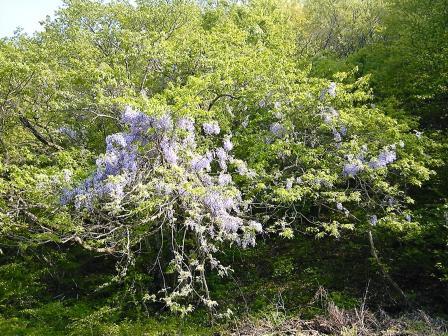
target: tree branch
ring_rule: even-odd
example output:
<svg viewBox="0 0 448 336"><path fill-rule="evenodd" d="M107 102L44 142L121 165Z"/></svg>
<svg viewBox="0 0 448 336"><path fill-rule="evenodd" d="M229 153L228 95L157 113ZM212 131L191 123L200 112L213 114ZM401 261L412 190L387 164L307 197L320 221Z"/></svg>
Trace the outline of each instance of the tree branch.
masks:
<svg viewBox="0 0 448 336"><path fill-rule="evenodd" d="M240 97L236 97L230 94L219 94L221 95L217 95L211 102L208 107L208 111L210 111L213 106L219 99L224 97L228 97L232 99L237 99Z"/></svg>
<svg viewBox="0 0 448 336"><path fill-rule="evenodd" d="M31 132L39 141L47 146L54 148L58 150L62 150L64 148L46 139L30 122L25 116L21 115L19 118L23 126L31 131Z"/></svg>

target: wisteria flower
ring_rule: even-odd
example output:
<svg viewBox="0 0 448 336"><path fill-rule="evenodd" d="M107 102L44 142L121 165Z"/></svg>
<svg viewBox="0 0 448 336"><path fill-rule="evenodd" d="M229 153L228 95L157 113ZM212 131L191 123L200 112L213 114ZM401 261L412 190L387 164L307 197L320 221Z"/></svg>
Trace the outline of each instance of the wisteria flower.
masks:
<svg viewBox="0 0 448 336"><path fill-rule="evenodd" d="M208 135L216 135L220 133L220 128L217 122L213 121L214 122L204 123L203 124L203 129L205 134Z"/></svg>

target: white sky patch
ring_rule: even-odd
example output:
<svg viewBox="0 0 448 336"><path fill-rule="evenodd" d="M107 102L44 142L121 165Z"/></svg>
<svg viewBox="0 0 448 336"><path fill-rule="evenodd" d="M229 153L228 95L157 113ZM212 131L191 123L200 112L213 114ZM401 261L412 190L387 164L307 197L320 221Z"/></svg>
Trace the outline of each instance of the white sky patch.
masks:
<svg viewBox="0 0 448 336"><path fill-rule="evenodd" d="M63 0L0 0L0 38L7 37L11 37L17 28L21 27L25 33L30 34L30 35L37 31L42 31L42 27L39 22L44 21L47 15L52 16L57 9L63 5ZM128 0L131 4L136 5L135 0Z"/></svg>
<svg viewBox="0 0 448 336"><path fill-rule="evenodd" d="M62 5L62 0L0 0L0 37L8 37L12 36L15 30L19 27L23 28L23 31L31 35L33 32L42 30L42 26L38 22L44 21L47 15L53 16L54 12Z"/></svg>

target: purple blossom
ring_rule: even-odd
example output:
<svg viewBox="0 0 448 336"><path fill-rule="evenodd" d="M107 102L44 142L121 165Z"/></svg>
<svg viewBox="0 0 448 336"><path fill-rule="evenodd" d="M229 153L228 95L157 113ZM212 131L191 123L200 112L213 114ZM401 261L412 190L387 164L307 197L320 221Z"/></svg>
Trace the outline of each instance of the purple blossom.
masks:
<svg viewBox="0 0 448 336"><path fill-rule="evenodd" d="M319 97L319 100L323 100L324 99L326 94L328 93L331 97L335 97L336 95L336 90L337 86L335 82L331 82L328 88L322 90Z"/></svg>
<svg viewBox="0 0 448 336"><path fill-rule="evenodd" d="M220 213L225 212L235 206L233 199L228 197L223 196L220 192L216 191L209 191L205 196L203 200L203 202L210 210L214 215L216 215Z"/></svg>
<svg viewBox="0 0 448 336"><path fill-rule="evenodd" d="M223 173L221 173L218 177L218 184L221 186L225 186L231 183L232 182L232 178L231 175Z"/></svg>
<svg viewBox="0 0 448 336"><path fill-rule="evenodd" d="M66 203L72 201L77 209L84 208L91 208L95 198L104 198L121 199L125 194L124 189L137 177L138 165L138 159L135 145L132 142L136 139L128 134L118 133L107 136L106 141L106 152L96 159L96 164L97 168L90 178L86 179L81 185L74 189L70 193L64 192L61 202ZM127 114L126 118L134 121L141 117L140 114L132 110L127 109L124 114Z"/></svg>
<svg viewBox="0 0 448 336"><path fill-rule="evenodd" d="M124 189L125 185L124 181L114 182L116 181L107 181L109 182L105 183L101 191L101 193L105 196L111 197L111 198L115 199L119 199L123 198L124 194Z"/></svg>
<svg viewBox="0 0 448 336"><path fill-rule="evenodd" d="M380 161L386 163L384 164L388 164L394 162L396 159L396 151L386 150L380 153L378 158L379 160Z"/></svg>
<svg viewBox="0 0 448 336"><path fill-rule="evenodd" d="M396 152L392 150L384 150L379 154L377 159L371 161L369 164L370 167L375 169L385 167L389 164L394 162L396 159Z"/></svg>
<svg viewBox="0 0 448 336"><path fill-rule="evenodd" d="M215 153L218 160L219 165L222 170L226 170L227 169L227 165L226 162L228 159L227 152L221 147L220 147L215 150Z"/></svg>
<svg viewBox="0 0 448 336"><path fill-rule="evenodd" d="M227 153L224 148L220 147L218 147L215 151L216 157L217 157L219 161L226 161L228 158Z"/></svg>
<svg viewBox="0 0 448 336"><path fill-rule="evenodd" d="M277 137L281 137L284 135L285 131L284 126L277 122L275 122L270 125L270 132L276 136Z"/></svg>
<svg viewBox="0 0 448 336"><path fill-rule="evenodd" d="M164 156L167 162L174 165L177 163L178 158L176 153L173 147L169 146L171 147L164 148L163 151Z"/></svg>
<svg viewBox="0 0 448 336"><path fill-rule="evenodd" d="M242 219L228 214L229 213L223 212L225 213L221 213L218 217L218 221L224 231L236 233L243 225L244 224Z"/></svg>
<svg viewBox="0 0 448 336"><path fill-rule="evenodd" d="M78 135L76 131L69 127L65 126L58 128L58 130L59 132L66 135L67 136L72 139L76 139Z"/></svg>
<svg viewBox="0 0 448 336"><path fill-rule="evenodd" d="M344 208L342 204L338 202L336 205L337 210L341 211L345 209Z"/></svg>
<svg viewBox="0 0 448 336"><path fill-rule="evenodd" d="M61 196L59 201L61 205L66 205L70 203L75 195L75 191L74 190L64 189L63 188Z"/></svg>
<svg viewBox="0 0 448 336"><path fill-rule="evenodd" d="M172 129L173 127L173 122L170 115L169 114L165 114L165 115L155 119L153 123L154 128L160 131L168 131Z"/></svg>
<svg viewBox="0 0 448 336"><path fill-rule="evenodd" d="M325 108L322 114L323 118L325 123L331 123L333 119L339 116L339 112L335 109L332 107L328 107L326 108Z"/></svg>
<svg viewBox="0 0 448 336"><path fill-rule="evenodd" d="M250 173L244 161L234 159L229 153L233 148L230 135L224 137L222 147L211 149L202 156L195 154L192 147L185 148L186 136L189 140L189 144L194 145L194 120L183 118L177 121L176 127L187 130L188 134L178 134L171 132L174 124L169 114L155 119L128 107L123 113L122 120L128 127L126 132L109 135L106 139L106 152L97 159L95 172L77 187L71 190L64 190L60 200L62 204L73 203L77 210L85 209L92 211L96 209L109 211L111 205L118 208L127 207L128 201L124 199L139 185L151 185L155 194L180 198L179 206L188 213L190 205L193 201L197 217L185 220L187 227L204 235L204 243L202 248L210 253L217 250L208 240L217 237L239 243L243 247L255 244L255 233L263 232L261 224L253 221L248 222L240 217L243 204L240 194L236 194L231 175L224 172L229 161L235 164L237 170L241 175ZM162 174L155 177L144 173L156 170L164 162L186 166L191 165L191 170L185 170L185 181L209 190L202 196L186 192L182 184L166 180ZM219 125L215 122L202 125L206 134L220 134ZM205 172L211 171L211 162L217 160L222 169L217 176ZM175 217L175 209L166 209L167 219ZM186 151L182 158L194 157L190 160L180 160L182 151ZM109 203L107 208L101 209L103 202Z"/></svg>
<svg viewBox="0 0 448 336"><path fill-rule="evenodd" d="M121 165L122 163L122 168L132 175L136 175L138 168L138 163L137 154L135 150L125 151L125 155L122 155L122 160Z"/></svg>
<svg viewBox="0 0 448 336"><path fill-rule="evenodd" d="M237 207L235 203L235 202L234 198L230 197L225 197L223 202L224 208L228 211L233 210L231 209L236 209Z"/></svg>
<svg viewBox="0 0 448 336"><path fill-rule="evenodd" d="M230 137L226 137L223 141L223 146L224 150L228 152L232 150L233 149L233 145L230 139Z"/></svg>
<svg viewBox="0 0 448 336"><path fill-rule="evenodd" d="M122 122L130 125L134 124L135 121L141 117L141 113L135 110L131 107L130 106L126 106L125 109L122 114L122 118L121 120Z"/></svg>
<svg viewBox="0 0 448 336"><path fill-rule="evenodd" d="M369 220L371 225L374 226L377 224L378 220L378 219L376 215L372 215Z"/></svg>
<svg viewBox="0 0 448 336"><path fill-rule="evenodd" d="M190 133L181 141L182 145L188 147L192 147L194 148L196 146L195 133Z"/></svg>
<svg viewBox="0 0 448 336"><path fill-rule="evenodd" d="M363 168L362 164L355 162L353 163L348 163L344 165L343 172L344 176L352 177L358 174Z"/></svg>
<svg viewBox="0 0 448 336"><path fill-rule="evenodd" d="M190 132L194 132L194 122L192 119L185 117L178 119L177 126L181 129L186 130Z"/></svg>
<svg viewBox="0 0 448 336"><path fill-rule="evenodd" d="M112 151L108 151L97 159L96 163L98 170L104 172L105 175L114 175L118 174L120 170L119 161L119 157L117 153Z"/></svg>
<svg viewBox="0 0 448 336"><path fill-rule="evenodd" d="M338 131L334 130L333 129L333 134L334 140L336 143L340 143L342 141L342 137L340 133Z"/></svg>
<svg viewBox="0 0 448 336"><path fill-rule="evenodd" d="M217 122L215 121L213 121L209 123L203 123L203 129L205 134L208 135L216 135L220 133L220 128Z"/></svg>
<svg viewBox="0 0 448 336"><path fill-rule="evenodd" d="M205 155L203 156L199 156L194 158L191 162L191 166L193 170L199 172L203 170L209 171L211 170L211 166L210 165L212 160L209 155Z"/></svg>
<svg viewBox="0 0 448 336"><path fill-rule="evenodd" d="M174 165L177 164L178 157L176 151L175 144L169 142L165 137L161 142L160 144L165 160L169 163Z"/></svg>
<svg viewBox="0 0 448 336"><path fill-rule="evenodd" d="M205 186L211 186L213 185L213 181L212 177L208 174L201 174L200 177L200 179Z"/></svg>
<svg viewBox="0 0 448 336"><path fill-rule="evenodd" d="M123 148L126 147L128 142L128 138L122 133L116 133L106 137L106 143L108 152L109 151L114 150L112 149L116 146Z"/></svg>
<svg viewBox="0 0 448 336"><path fill-rule="evenodd" d="M150 127L151 127L152 122L152 118L143 113L133 109L129 106L127 106L124 111L121 118L122 123L129 125L133 130L134 132L137 131L146 130Z"/></svg>

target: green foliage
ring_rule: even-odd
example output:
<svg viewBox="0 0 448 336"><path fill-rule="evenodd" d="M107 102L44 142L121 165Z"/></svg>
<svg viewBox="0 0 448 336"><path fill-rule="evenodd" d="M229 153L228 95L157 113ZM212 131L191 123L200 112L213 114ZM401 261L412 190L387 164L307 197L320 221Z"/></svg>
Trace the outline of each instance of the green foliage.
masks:
<svg viewBox="0 0 448 336"><path fill-rule="evenodd" d="M448 77L447 42L448 31L446 25L447 4L445 0L432 1L390 0L388 4L388 13L384 18L384 39L353 55L353 61L359 64L362 72L373 74L373 83L378 97L396 97L402 106L408 110L410 114L419 116L423 125L439 129L446 128L447 109L446 111Z"/></svg>
<svg viewBox="0 0 448 336"><path fill-rule="evenodd" d="M393 305L393 295L370 254L366 233L372 232L385 269L415 301L446 313L446 288L448 278L447 229L447 99L448 95L447 4L445 0L340 0L286 1L265 0L216 2L140 0L135 6L126 1L67 0L54 18L46 21L44 31L33 36L17 35L0 42L0 335L76 335L177 334L211 334L204 322L207 312L200 307L184 320L178 318L199 305L190 294L179 306L154 300L161 288L174 288L181 272L171 260L176 257L169 246L182 241L192 261L201 259L194 237L182 232L158 231L160 220L148 218L168 200L141 188L132 201L120 208L102 208L95 220L87 210L79 212L60 202L63 189L73 188L91 175L99 153L104 153L106 136L124 130L119 121L124 107L130 105L153 117L169 112L173 117L195 118L199 153L221 146L222 139L203 136L202 122L218 121L222 134L232 135L234 161L228 166L235 184L234 194L240 191L245 205L244 219L261 221L264 230L253 249L245 250L218 242L220 259L233 267L232 279L224 279L204 262L202 290L223 304L223 317L254 310L278 326L286 321L284 310L291 309L310 317L323 311L311 303L315 292L322 286L330 289L329 297L338 307L352 309L358 305L371 279L372 305ZM188 174L179 167L164 167L150 173L154 182L162 180L177 188ZM123 224L123 210L132 214L126 225L128 235L108 240L108 232L94 231L96 224L115 222ZM209 190L190 181L184 185L194 200ZM376 167L375 161L385 150L393 151L397 158ZM346 174L347 164L363 166L355 174ZM130 253L102 253L123 245ZM236 174L246 161L248 174ZM176 212L176 220L181 221L188 215ZM355 327L346 327L345 334L356 333Z"/></svg>

